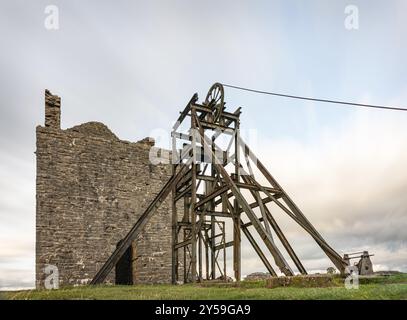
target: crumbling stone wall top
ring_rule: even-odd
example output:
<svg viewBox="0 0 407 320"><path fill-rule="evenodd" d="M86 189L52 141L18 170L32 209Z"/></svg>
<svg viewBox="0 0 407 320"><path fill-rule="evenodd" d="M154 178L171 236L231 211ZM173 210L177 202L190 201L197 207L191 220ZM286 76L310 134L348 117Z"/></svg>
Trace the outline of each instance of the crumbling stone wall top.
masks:
<svg viewBox="0 0 407 320"><path fill-rule="evenodd" d="M81 124L65 130L67 130L67 132L76 132L92 137L97 137L104 138L108 140L119 141L119 139L107 126L102 123L98 122L86 122L88 123Z"/></svg>
<svg viewBox="0 0 407 320"><path fill-rule="evenodd" d="M48 127L56 128L60 128L60 118L61 110L60 112L61 103L61 99L58 95L53 95L47 88L45 91L45 126Z"/></svg>

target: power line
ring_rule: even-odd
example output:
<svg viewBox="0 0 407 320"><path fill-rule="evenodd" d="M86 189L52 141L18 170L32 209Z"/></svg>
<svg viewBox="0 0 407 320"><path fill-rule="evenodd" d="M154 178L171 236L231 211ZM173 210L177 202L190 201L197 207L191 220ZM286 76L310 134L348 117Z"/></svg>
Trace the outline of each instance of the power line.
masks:
<svg viewBox="0 0 407 320"><path fill-rule="evenodd" d="M235 89L252 92L256 93L276 96L288 98L304 100L320 102L352 106L371 108L391 110L402 111L407 111L407 108L396 107L379 105L363 104L350 102L334 100L314 98L308 97L291 95L279 93L264 91L247 88L226 84L221 83L223 86Z"/></svg>

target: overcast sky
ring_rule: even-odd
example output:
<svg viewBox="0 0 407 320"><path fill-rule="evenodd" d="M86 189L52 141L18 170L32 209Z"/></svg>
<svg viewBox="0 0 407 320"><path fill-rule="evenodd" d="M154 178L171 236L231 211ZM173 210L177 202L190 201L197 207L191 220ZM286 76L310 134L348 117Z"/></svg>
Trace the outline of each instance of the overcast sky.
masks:
<svg viewBox="0 0 407 320"><path fill-rule="evenodd" d="M212 82L221 82L284 93L407 107L407 2L403 0L383 1L322 1L169 1L29 1L1 0L0 8L0 288L34 286L35 210L35 126L44 124L44 88L62 97L62 127L66 128L88 121L101 121L122 139L136 141L148 136L156 137L160 146L167 147L169 142L158 134L167 131L193 93L198 92L202 100ZM262 96L226 89L227 107L243 107L242 131L255 131L258 138L253 148L327 241L341 254L355 250L367 249L374 254L373 261L376 269L393 269L407 271L407 196L407 113L353 108ZM325 269L329 264L315 245L296 228L287 223L286 232L307 268L314 270ZM245 243L243 274L265 270L261 262ZM59 30L47 30L44 25L46 5L55 4L59 10ZM359 10L359 29L349 30L344 26L346 5L355 5Z"/></svg>

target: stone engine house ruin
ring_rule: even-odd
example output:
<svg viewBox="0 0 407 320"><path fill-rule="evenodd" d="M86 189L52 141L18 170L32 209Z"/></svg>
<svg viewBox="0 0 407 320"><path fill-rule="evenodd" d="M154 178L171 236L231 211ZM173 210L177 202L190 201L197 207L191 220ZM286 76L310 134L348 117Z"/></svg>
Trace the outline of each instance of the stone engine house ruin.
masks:
<svg viewBox="0 0 407 320"><path fill-rule="evenodd" d="M48 280L47 269L58 267L60 285L115 283L117 284L199 282L206 280L228 281L226 249L232 252L234 280L241 281L241 231L272 277L297 275L308 275L307 271L274 217L274 212L278 210L288 216L304 230L317 244L342 275L346 274L351 259L360 258L357 268L360 274L372 274L372 265L367 251L341 256L326 241L240 136L240 107L231 113L226 110L223 84L215 83L209 90L204 102L199 103L198 94L194 94L172 128L172 151L172 164L153 165L150 161L150 152L155 143L149 137L135 143L119 140L103 123L91 122L63 130L60 125L61 99L45 90L45 125L37 127L36 279L37 287L43 287ZM258 236L268 252L264 253L252 233ZM221 135L226 136L223 146L217 144ZM274 261L268 259L269 252Z"/></svg>
<svg viewBox="0 0 407 320"><path fill-rule="evenodd" d="M171 173L170 165L149 165L149 150L155 143L148 138L135 143L119 140L103 123L91 122L63 130L60 125L61 99L45 90L45 125L36 127L36 157L37 161L36 200L36 287L43 287L47 275L43 270L48 264L58 267L60 285L71 285L88 283L138 218L138 216L160 190ZM110 283L128 284L133 283L171 283L171 227L170 198L160 208L144 229L137 241L130 247L107 279Z"/></svg>

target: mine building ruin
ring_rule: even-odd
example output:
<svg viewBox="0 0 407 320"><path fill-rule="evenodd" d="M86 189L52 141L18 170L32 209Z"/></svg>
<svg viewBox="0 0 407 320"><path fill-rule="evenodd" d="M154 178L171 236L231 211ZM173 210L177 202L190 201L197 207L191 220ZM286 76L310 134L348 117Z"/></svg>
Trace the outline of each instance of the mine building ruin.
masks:
<svg viewBox="0 0 407 320"><path fill-rule="evenodd" d="M204 101L200 103L197 94L193 95L172 128L172 150L165 153L170 155L168 164L152 164L149 158L150 151L154 146L153 139L147 138L135 143L119 140L103 123L91 122L63 130L60 125L61 99L45 90L45 126L37 126L36 265L36 286L42 288L46 276L44 269L46 265L54 265L59 269L60 285L114 283L118 284L195 282L233 278L240 281L242 261L241 245L242 235L246 237L252 248L272 276L301 274L306 275L307 271L279 225L275 215L277 210L291 218L313 239L340 273L344 274L349 262L349 256L341 257L325 240L240 136L240 107L232 112L226 110L223 85L215 83L210 89ZM360 269L371 272L372 267L366 251ZM227 274L227 256L232 258L233 275Z"/></svg>
<svg viewBox="0 0 407 320"><path fill-rule="evenodd" d="M61 104L60 98L45 91L45 125L37 127L36 155L37 161L36 200L36 287L42 287L46 276L44 269L46 265L58 266L60 285L71 285L88 283L110 255L138 218L143 210L160 190L163 184L171 175L171 167L167 165L151 165L149 161L149 151L155 142L148 138L135 143L120 140L102 123L90 122L64 130L60 128ZM148 223L134 246L129 247L116 269L109 274L106 282L115 283L171 283L171 231L170 198L158 210L156 214Z"/></svg>

